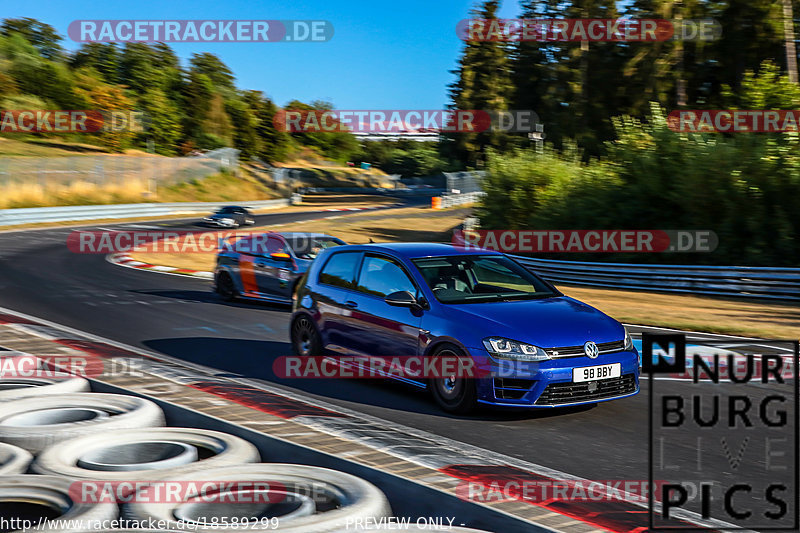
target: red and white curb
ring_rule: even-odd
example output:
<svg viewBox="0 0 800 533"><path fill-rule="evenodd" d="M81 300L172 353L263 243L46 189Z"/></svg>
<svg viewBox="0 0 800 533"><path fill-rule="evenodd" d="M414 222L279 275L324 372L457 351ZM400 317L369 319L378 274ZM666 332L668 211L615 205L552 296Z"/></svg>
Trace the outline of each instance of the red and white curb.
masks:
<svg viewBox="0 0 800 533"><path fill-rule="evenodd" d="M106 256L106 260L111 263L119 266L158 273L185 276L210 280L213 279L213 272L207 271L201 271L190 269L159 265L155 265L137 260L125 253L117 253Z"/></svg>

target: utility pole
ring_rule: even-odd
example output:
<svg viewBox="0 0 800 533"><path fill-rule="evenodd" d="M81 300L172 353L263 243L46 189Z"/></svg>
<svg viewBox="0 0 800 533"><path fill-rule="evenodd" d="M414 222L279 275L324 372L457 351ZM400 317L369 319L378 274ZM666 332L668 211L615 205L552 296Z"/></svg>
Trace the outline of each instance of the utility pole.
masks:
<svg viewBox="0 0 800 533"><path fill-rule="evenodd" d="M783 0L784 36L785 34L785 46L787 62L787 68L789 79L791 83L798 84L797 55L795 41L794 25L792 0Z"/></svg>

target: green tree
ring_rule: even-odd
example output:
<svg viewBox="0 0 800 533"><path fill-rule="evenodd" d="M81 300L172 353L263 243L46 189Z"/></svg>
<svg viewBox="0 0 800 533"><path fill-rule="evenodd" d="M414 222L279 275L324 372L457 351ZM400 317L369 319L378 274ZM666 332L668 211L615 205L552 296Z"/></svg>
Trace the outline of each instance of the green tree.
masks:
<svg viewBox="0 0 800 533"><path fill-rule="evenodd" d="M209 53L193 54L190 63L190 70L195 73L207 76L217 89L234 92L236 89L234 76L230 68L221 61L218 56Z"/></svg>
<svg viewBox="0 0 800 533"><path fill-rule="evenodd" d="M177 107L160 88L155 87L148 91L141 100L141 104L146 128L139 136L143 141L152 140L156 152L163 155L174 155L179 141L182 136L182 130L180 116Z"/></svg>
<svg viewBox="0 0 800 533"><path fill-rule="evenodd" d="M246 102L238 99L234 100L228 100L225 104L225 110L232 120L233 126L233 146L239 150L242 159L247 160L259 153L260 141L257 131L258 123L256 116Z"/></svg>
<svg viewBox="0 0 800 533"><path fill-rule="evenodd" d="M53 60L60 59L63 57L63 50L59 43L63 39L51 25L50 25L28 17L19 19L4 19L0 27L0 34L7 36L16 33L22 36L38 50L42 57Z"/></svg>
<svg viewBox="0 0 800 533"><path fill-rule="evenodd" d="M273 122L278 109L271 99L265 97L261 91L244 91L243 98L256 119L256 133L258 137L258 156L267 162L277 162L285 160L291 144L291 137L287 132L278 130Z"/></svg>
<svg viewBox="0 0 800 533"><path fill-rule="evenodd" d="M467 41L455 72L457 80L449 86L450 98L454 109L462 110L507 111L513 89L507 45L503 42L491 41ZM509 139L506 133L493 128L489 128L484 131L473 133L455 133L447 135L453 140L449 145L452 154L457 158L463 160L470 166L482 161L487 148L504 149L508 147ZM479 9L473 10L473 17L487 21L496 20L500 0L486 0Z"/></svg>
<svg viewBox="0 0 800 533"><path fill-rule="evenodd" d="M126 86L138 95L142 95L154 87L161 87L163 82L163 74L157 64L158 55L154 49L145 43L135 43L127 42L124 47L121 55L120 64L119 83Z"/></svg>
<svg viewBox="0 0 800 533"><path fill-rule="evenodd" d="M214 94L209 102L208 111L201 124L201 139L215 139L214 145L221 142L223 146L231 146L233 139L234 127L230 117L226 111L225 106L225 101L222 95L218 94Z"/></svg>
<svg viewBox="0 0 800 533"><path fill-rule="evenodd" d="M86 43L76 52L71 59L70 64L73 69L85 68L86 67L91 68L101 74L105 82L114 84L119 83L120 66L121 56L119 49L115 43Z"/></svg>

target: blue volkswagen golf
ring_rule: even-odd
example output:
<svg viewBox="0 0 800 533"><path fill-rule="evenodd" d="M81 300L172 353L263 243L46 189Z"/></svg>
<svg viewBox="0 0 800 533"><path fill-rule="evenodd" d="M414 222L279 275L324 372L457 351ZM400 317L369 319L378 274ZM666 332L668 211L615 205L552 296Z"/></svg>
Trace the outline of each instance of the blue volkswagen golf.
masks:
<svg viewBox="0 0 800 533"><path fill-rule="evenodd" d="M418 358L455 358L468 362L474 373L415 377L388 375L430 390L437 403L447 412L466 413L480 403L501 406L552 408L600 402L632 396L639 392L639 355L622 324L594 308L560 293L555 287L502 253L431 243L388 243L340 246L323 251L309 269L296 294L290 332L294 351L297 356L388 358L412 356Z"/></svg>

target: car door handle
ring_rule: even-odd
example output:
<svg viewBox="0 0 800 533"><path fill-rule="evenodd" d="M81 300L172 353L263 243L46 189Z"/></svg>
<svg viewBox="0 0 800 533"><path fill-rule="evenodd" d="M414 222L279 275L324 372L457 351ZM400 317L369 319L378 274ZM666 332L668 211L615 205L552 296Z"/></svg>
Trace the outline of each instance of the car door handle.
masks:
<svg viewBox="0 0 800 533"><path fill-rule="evenodd" d="M357 308L358 306L357 302L350 300L349 300L345 302L344 305L349 308Z"/></svg>

